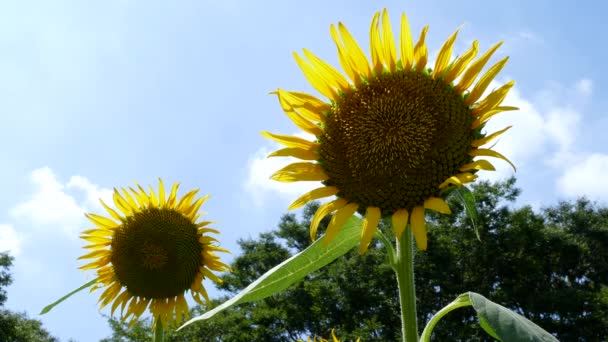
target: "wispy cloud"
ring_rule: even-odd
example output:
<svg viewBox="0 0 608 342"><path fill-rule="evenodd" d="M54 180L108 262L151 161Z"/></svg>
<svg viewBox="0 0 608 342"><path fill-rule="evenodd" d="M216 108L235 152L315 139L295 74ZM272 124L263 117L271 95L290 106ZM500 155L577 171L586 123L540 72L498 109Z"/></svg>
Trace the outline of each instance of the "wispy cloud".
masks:
<svg viewBox="0 0 608 342"><path fill-rule="evenodd" d="M10 211L10 216L23 224L23 220L30 223L33 230L58 229L68 236L75 237L78 231L82 229L85 212L94 209L99 209L98 198L104 198L108 204L111 197L111 191L93 184L83 176L74 176L65 184L59 181L53 171L48 166L32 171L30 180L35 189L28 199L14 206ZM83 197L82 201L77 199Z"/></svg>
<svg viewBox="0 0 608 342"><path fill-rule="evenodd" d="M8 224L0 224L0 252L9 252L10 255L14 256L18 256L21 251L21 244L24 237L18 233L12 225Z"/></svg>

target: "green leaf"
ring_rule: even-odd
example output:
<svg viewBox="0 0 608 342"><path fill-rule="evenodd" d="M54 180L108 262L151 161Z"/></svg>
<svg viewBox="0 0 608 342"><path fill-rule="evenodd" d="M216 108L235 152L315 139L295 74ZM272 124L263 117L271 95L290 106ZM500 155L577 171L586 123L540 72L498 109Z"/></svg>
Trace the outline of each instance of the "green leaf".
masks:
<svg viewBox="0 0 608 342"><path fill-rule="evenodd" d="M480 323L482 326L490 335L503 341L520 341L543 342L549 341L554 342L558 340L553 336L528 319L504 307L489 300L483 296L473 292L469 292L470 302L480 318ZM490 327L494 335L490 333L486 327ZM481 321L482 317L484 321Z"/></svg>
<svg viewBox="0 0 608 342"><path fill-rule="evenodd" d="M484 329L484 331L497 340L501 341L501 340L497 335L496 333L489 324L484 317L478 314L478 318L480 326Z"/></svg>
<svg viewBox="0 0 608 342"><path fill-rule="evenodd" d="M209 319L218 313L234 305L255 301L268 297L285 289L314 271L321 268L341 256L356 246L360 239L361 229L361 219L353 215L348 221L340 230L337 236L326 246L324 246L323 238L319 239L306 249L281 263L267 272L235 296L218 306L202 315L192 318L178 329L179 330L197 321Z"/></svg>
<svg viewBox="0 0 608 342"><path fill-rule="evenodd" d="M454 191L458 197L462 200L464 207L470 219L476 235L477 239L481 241L477 225L478 216L476 202L474 195L467 186L463 186L458 188Z"/></svg>
<svg viewBox="0 0 608 342"><path fill-rule="evenodd" d="M99 278L96 278L78 288L62 297L58 300L51 304L44 307L40 313L41 315L47 313L53 308L62 302L78 292L91 286L97 282Z"/></svg>

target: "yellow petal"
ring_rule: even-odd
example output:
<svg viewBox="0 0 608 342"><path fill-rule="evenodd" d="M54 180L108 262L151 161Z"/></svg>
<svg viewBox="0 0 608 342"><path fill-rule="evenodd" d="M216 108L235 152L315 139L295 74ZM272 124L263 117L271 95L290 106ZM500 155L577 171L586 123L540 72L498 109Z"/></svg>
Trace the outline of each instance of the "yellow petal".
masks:
<svg viewBox="0 0 608 342"><path fill-rule="evenodd" d="M495 171L495 167L489 162L486 160L477 160L471 163L467 164L466 164L459 168L459 171L464 171L462 172L473 170L480 170Z"/></svg>
<svg viewBox="0 0 608 342"><path fill-rule="evenodd" d="M498 137L512 127L513 126L509 126L505 128L489 135L483 138L472 141L471 146L475 147L479 147L488 143L492 141Z"/></svg>
<svg viewBox="0 0 608 342"><path fill-rule="evenodd" d="M379 29L379 22L380 12L376 12L372 20L370 27L370 48L372 59L373 69L376 75L381 75L383 68L383 59L384 61L383 53L384 53L381 41Z"/></svg>
<svg viewBox="0 0 608 342"><path fill-rule="evenodd" d="M319 224L324 217L333 212L343 207L347 204L347 201L341 198L340 198L333 201L325 203L319 207L315 213L311 222L310 230L311 240L316 240L316 234Z"/></svg>
<svg viewBox="0 0 608 342"><path fill-rule="evenodd" d="M319 159L318 154L313 151L308 150L300 148L283 148L272 153L268 155L268 158L273 157L294 157L303 160L315 160Z"/></svg>
<svg viewBox="0 0 608 342"><path fill-rule="evenodd" d="M360 77L357 71L356 72L356 67L352 64L350 59L345 50L344 46L341 41L336 27L332 24L330 27L330 33L333 40L337 48L339 60L341 65L343 69L349 77L355 85L360 83Z"/></svg>
<svg viewBox="0 0 608 342"><path fill-rule="evenodd" d="M354 203L350 203L345 206L339 209L336 213L332 218L329 224L325 235L323 241L324 246L326 246L333 240L340 230L351 216L355 213L358 208L358 204Z"/></svg>
<svg viewBox="0 0 608 342"><path fill-rule="evenodd" d="M409 71L413 64L414 52L413 39L411 33L410 28L407 17L405 13L403 13L401 19L400 45L401 61L403 70Z"/></svg>
<svg viewBox="0 0 608 342"><path fill-rule="evenodd" d="M451 214L451 211L448 205L443 199L435 197L427 198L424 202L424 208L430 209L443 214Z"/></svg>
<svg viewBox="0 0 608 342"><path fill-rule="evenodd" d="M340 340L336 337L335 333L335 329L332 329L331 333L333 341L334 342L340 342Z"/></svg>
<svg viewBox="0 0 608 342"><path fill-rule="evenodd" d="M294 109L288 101L287 102L283 96L279 96L279 101L281 106L283 110L286 114L298 127L307 132L314 135L322 135L323 133L322 129L318 126L307 119L294 110Z"/></svg>
<svg viewBox="0 0 608 342"><path fill-rule="evenodd" d="M128 216L131 215L132 211L131 208L128 203L120 194L117 189L114 189L113 198L115 204L118 209Z"/></svg>
<svg viewBox="0 0 608 342"><path fill-rule="evenodd" d="M146 207L149 206L150 202L149 196L146 193L144 189L140 185L136 183L138 190L136 190L131 187L129 187L129 188L135 197L135 198L139 204L132 208L142 207Z"/></svg>
<svg viewBox="0 0 608 342"><path fill-rule="evenodd" d="M451 184L455 185L458 187L462 186L462 185L473 181L479 176L466 172L464 172L451 177L450 177L440 185L439 186L440 189L445 187Z"/></svg>
<svg viewBox="0 0 608 342"><path fill-rule="evenodd" d="M328 112L331 108L330 104L326 103L315 97L306 93L291 91L286 91L279 89L275 92L271 92L276 94L290 104L292 108L296 109L302 116L314 122L324 121L325 117L323 113ZM305 112L299 111L302 107L308 111Z"/></svg>
<svg viewBox="0 0 608 342"><path fill-rule="evenodd" d="M159 203L160 207L164 207L166 202L166 199L165 188L161 178L159 178Z"/></svg>
<svg viewBox="0 0 608 342"><path fill-rule="evenodd" d="M481 70L485 65L492 55L502 44L502 41L496 44L470 66L465 72L456 87L456 91L460 93L469 88Z"/></svg>
<svg viewBox="0 0 608 342"><path fill-rule="evenodd" d="M298 54L294 52L293 55L299 67L300 67L309 83L318 91L325 96L330 99L335 100L338 94L326 81L319 71L312 66L301 58Z"/></svg>
<svg viewBox="0 0 608 342"><path fill-rule="evenodd" d="M131 296L129 292L125 289L122 293L117 296L112 305L111 310L111 315L112 317L116 309L119 305L125 301L127 301Z"/></svg>
<svg viewBox="0 0 608 342"><path fill-rule="evenodd" d="M101 301L100 307L102 308L104 307L114 299L119 293L122 288L122 286L119 282L115 282L104 291L100 296L100 303Z"/></svg>
<svg viewBox="0 0 608 342"><path fill-rule="evenodd" d="M384 8L382 16L382 43L384 51L383 54L384 58L384 62L390 72L394 72L396 69L396 48L387 10Z"/></svg>
<svg viewBox="0 0 608 342"><path fill-rule="evenodd" d="M205 196L200 198L195 201L190 207L191 208L187 208L184 210L184 214L186 217L193 218L194 216L198 211L204 202L206 202L209 197L209 194Z"/></svg>
<svg viewBox="0 0 608 342"><path fill-rule="evenodd" d="M128 204L131 208L137 208L138 206L134 199L132 197L125 188L121 188L122 193Z"/></svg>
<svg viewBox="0 0 608 342"><path fill-rule="evenodd" d="M303 48L304 54L314 68L318 71L319 75L322 75L328 84L332 87L340 89L346 89L350 88L348 81L343 77L343 75L330 65L317 57L308 50Z"/></svg>
<svg viewBox="0 0 608 342"><path fill-rule="evenodd" d="M189 315L187 302L186 301L183 295L181 295L177 297L176 306L176 320L178 324L181 324L182 320L182 316L186 319L187 319Z"/></svg>
<svg viewBox="0 0 608 342"><path fill-rule="evenodd" d="M338 188L334 186L323 186L325 187L318 188L308 192L301 196L292 203L288 208L288 210L293 210L298 208L313 200L326 197L333 196L339 192Z"/></svg>
<svg viewBox="0 0 608 342"><path fill-rule="evenodd" d="M514 81L510 81L499 88L490 93L486 98L479 102L473 110L473 115L479 115L493 109L501 104L504 99L508 93L508 91L514 86Z"/></svg>
<svg viewBox="0 0 608 342"><path fill-rule="evenodd" d="M409 214L407 209L399 209L393 214L392 219L392 228L394 233L397 238L400 238L407 225L408 221Z"/></svg>
<svg viewBox="0 0 608 342"><path fill-rule="evenodd" d="M433 78L437 80L445 70L449 63L451 58L453 46L458 33L458 29L448 38L440 50L435 65L433 72Z"/></svg>
<svg viewBox="0 0 608 342"><path fill-rule="evenodd" d="M306 162L298 162L290 164L275 172L270 178L277 181L284 182L307 181L321 181L326 180L329 178L324 172L320 165L318 164Z"/></svg>
<svg viewBox="0 0 608 342"><path fill-rule="evenodd" d="M173 207L175 206L175 202L177 198L177 192L179 188L180 184L178 183L174 183L171 190L169 197L167 201L167 206L172 208Z"/></svg>
<svg viewBox="0 0 608 342"><path fill-rule="evenodd" d="M487 149L474 149L468 153L470 154L468 155L475 156L486 156L498 158L503 160L509 163L516 172L516 169L513 163L504 156L501 154L493 150Z"/></svg>
<svg viewBox="0 0 608 342"><path fill-rule="evenodd" d="M97 260L83 266L79 267L79 269L84 270L93 269L97 269L106 265L111 262L111 257L108 253L108 255L103 256Z"/></svg>
<svg viewBox="0 0 608 342"><path fill-rule="evenodd" d="M96 214L90 213L88 213L84 215L91 221L98 226L102 228L113 229L117 227L118 225L117 223L105 217Z"/></svg>
<svg viewBox="0 0 608 342"><path fill-rule="evenodd" d="M112 229L100 228L93 228L95 229L91 229L85 230L81 232L82 236L86 235L90 235L102 237L110 237L114 234Z"/></svg>
<svg viewBox="0 0 608 342"><path fill-rule="evenodd" d="M414 61L417 72L422 72L426 65L428 57L428 53L427 48L425 42L425 38L428 31L428 25L425 25L422 30L418 41L414 49Z"/></svg>
<svg viewBox="0 0 608 342"><path fill-rule="evenodd" d="M150 194L149 195L150 202L152 206L158 208L159 206L159 202L155 192L151 185L149 187Z"/></svg>
<svg viewBox="0 0 608 342"><path fill-rule="evenodd" d="M471 92L467 97L465 103L468 106L474 103L479 99L490 83L506 64L509 58L510 57L505 57L494 65L484 73Z"/></svg>
<svg viewBox="0 0 608 342"><path fill-rule="evenodd" d="M102 205L111 216L118 221L122 221L123 219L124 218L120 215L114 210L108 206L106 205L104 201L100 199L100 202Z"/></svg>
<svg viewBox="0 0 608 342"><path fill-rule="evenodd" d="M108 238L104 238L95 236L91 236L83 235L85 236L81 236L81 238L91 243L96 244L102 244L111 243L112 239Z"/></svg>
<svg viewBox="0 0 608 342"><path fill-rule="evenodd" d="M376 207L369 207L366 209L366 213L362 223L362 228L361 239L360 243L359 254L362 255L366 252L373 236L377 230L378 225L381 218L381 212L380 208Z"/></svg>
<svg viewBox="0 0 608 342"><path fill-rule="evenodd" d="M177 211L183 212L185 208L190 206L194 198L199 191L199 189L195 189L190 191L182 197L177 206L175 207L179 210Z"/></svg>
<svg viewBox="0 0 608 342"><path fill-rule="evenodd" d="M352 36L345 26L341 23L339 23L338 26L342 39L344 43L345 49L350 57L352 62L356 66L356 70L360 73L359 74L368 79L372 78L372 72L368 61L363 51Z"/></svg>
<svg viewBox="0 0 608 342"><path fill-rule="evenodd" d="M517 107L503 106L499 106L494 108L493 109L483 113L478 113L473 116L478 116L478 118L474 121L472 125L472 129L475 129L487 121L493 116L501 112L508 111L516 110L520 109Z"/></svg>
<svg viewBox="0 0 608 342"><path fill-rule="evenodd" d="M96 250L84 255L79 257L77 260L88 259L93 258L97 258L102 256L106 256L110 254L110 251L105 249L103 250Z"/></svg>
<svg viewBox="0 0 608 342"><path fill-rule="evenodd" d="M305 149L311 151L315 151L318 149L318 145L305 139L293 136L275 134L264 131L260 133L265 137L268 138L288 147L300 148Z"/></svg>
<svg viewBox="0 0 608 342"><path fill-rule="evenodd" d="M106 243L102 243L96 244L82 246L84 247L82 248L89 249L97 250L101 249L105 249L106 247L111 245L111 242L107 242Z"/></svg>
<svg viewBox="0 0 608 342"><path fill-rule="evenodd" d="M427 250L427 233L425 223L425 216L424 209L421 205L413 208L411 216L411 226L412 230L417 246L419 250Z"/></svg>
<svg viewBox="0 0 608 342"><path fill-rule="evenodd" d="M453 62L444 78L444 81L449 84L461 74L465 70L469 63L476 55L478 51L478 41L474 41L470 49L466 51L463 55L459 57Z"/></svg>

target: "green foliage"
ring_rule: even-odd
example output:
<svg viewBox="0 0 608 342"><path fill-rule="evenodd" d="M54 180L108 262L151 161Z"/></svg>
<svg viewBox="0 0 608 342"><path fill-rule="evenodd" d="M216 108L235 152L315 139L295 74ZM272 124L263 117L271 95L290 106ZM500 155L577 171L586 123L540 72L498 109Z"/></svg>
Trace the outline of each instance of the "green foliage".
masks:
<svg viewBox="0 0 608 342"><path fill-rule="evenodd" d="M52 336L43 328L42 324L39 320L29 319L25 313L18 313L7 310L0 309L0 341L5 342L56 342L58 340ZM9 269L12 265L13 259L8 253L0 253L0 307L2 307L7 298L7 294L4 288L11 284L13 279Z"/></svg>
<svg viewBox="0 0 608 342"><path fill-rule="evenodd" d="M0 310L0 341L7 342L58 342L58 339L52 336L43 328L42 324L39 320L29 319L25 313L17 313L6 310Z"/></svg>
<svg viewBox="0 0 608 342"><path fill-rule="evenodd" d="M4 289L12 283L12 277L9 270L12 265L13 259L7 252L2 252L4 253L0 253L0 307L3 306L7 298L6 290Z"/></svg>

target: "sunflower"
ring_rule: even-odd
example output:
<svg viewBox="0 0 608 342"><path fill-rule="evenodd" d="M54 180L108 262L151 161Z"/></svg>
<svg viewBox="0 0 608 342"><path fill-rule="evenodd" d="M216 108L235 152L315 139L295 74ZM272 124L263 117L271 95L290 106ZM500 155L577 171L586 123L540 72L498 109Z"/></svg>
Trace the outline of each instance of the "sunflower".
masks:
<svg viewBox="0 0 608 342"><path fill-rule="evenodd" d="M179 184L174 184L167 199L163 182L159 180L158 195L151 186L149 194L137 183L137 190L121 188L122 194L114 188L113 200L120 213L100 201L111 217L106 217L90 213L85 215L96 227L85 231L80 237L89 243L84 248L90 251L78 259L96 259L79 269L97 269L98 279L92 290L105 288L99 299L101 309L112 302L111 314L121 305L121 314L124 320L130 317L132 324L149 307L151 314L165 326L170 322L180 321L188 316L188 307L184 294L188 289L197 303L204 304L203 298L209 303L209 296L201 283L205 277L217 282L222 282L212 271L226 271L230 268L220 261L215 252L229 252L216 245L217 240L208 233L220 234L217 230L208 227L209 221L197 222L202 213L198 211L209 195L196 199L198 190L192 190L179 199L177 195Z"/></svg>
<svg viewBox="0 0 608 342"><path fill-rule="evenodd" d="M303 131L317 137L314 142L299 137L262 132L265 136L287 147L268 155L293 157L303 160L290 164L274 173L270 178L283 182L306 181L322 181L324 186L304 194L291 204L289 209L295 209L313 200L336 195L336 199L321 205L312 219L310 233L314 241L319 221L334 212L323 241L329 244L349 217L358 211L364 218L359 252L364 254L381 218L391 217L394 234L399 238L409 222L419 249L426 250L425 208L450 215L450 210L444 199L448 190L476 180L478 170L496 170L487 159L474 160L475 157L493 157L502 159L513 165L507 158L490 148L482 148L511 127L487 134L483 130L487 121L498 113L518 108L500 105L515 82L510 81L480 99L494 78L507 62L508 56L492 66L473 84L488 61L502 43L496 44L473 62L478 50L477 41L462 55L451 61L452 51L458 32L453 33L442 46L432 69L427 68L428 51L425 41L428 25L423 28L418 40L414 45L406 15L402 13L399 45L395 43L386 9L373 15L370 30L371 63L342 22L330 28L331 36L337 47L339 61L347 77L304 48L304 57L294 53L295 60L310 83L328 102L306 93L278 89L275 93L284 112Z"/></svg>

